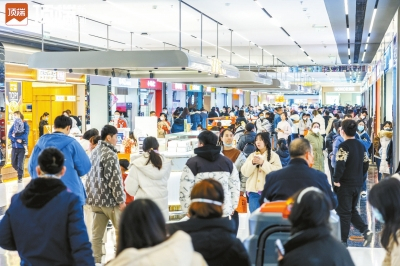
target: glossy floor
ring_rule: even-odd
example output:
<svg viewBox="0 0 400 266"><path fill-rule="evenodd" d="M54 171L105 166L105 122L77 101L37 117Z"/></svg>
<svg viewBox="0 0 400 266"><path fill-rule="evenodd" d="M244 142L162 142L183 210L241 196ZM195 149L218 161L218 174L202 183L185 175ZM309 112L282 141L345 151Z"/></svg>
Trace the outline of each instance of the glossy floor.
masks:
<svg viewBox="0 0 400 266"><path fill-rule="evenodd" d="M362 247L362 242L357 241L357 236L361 236L360 232L359 232L352 227L350 233L350 238L356 240L354 241L349 240L349 250L354 261L357 266L376 266L381 265L385 254L385 250L381 248L378 235L381 230L381 224L375 221L372 216L371 209L366 199L360 199L359 209L362 217L368 223L369 227L374 233L374 237L373 244L369 247L366 248ZM22 190L30 180L29 178L25 178L22 183L18 183L15 181L0 184L0 217L3 215L10 202L11 196ZM19 265L20 261L17 252L11 252L0 249L0 266L14 266ZM109 229L107 233L107 240L105 246L106 255L102 258L104 263L110 260L114 257L114 240L115 235L113 229ZM238 237L243 240L249 235L248 226L248 214L240 214L240 223ZM368 178L368 191L377 181L377 172L375 167L370 167Z"/></svg>

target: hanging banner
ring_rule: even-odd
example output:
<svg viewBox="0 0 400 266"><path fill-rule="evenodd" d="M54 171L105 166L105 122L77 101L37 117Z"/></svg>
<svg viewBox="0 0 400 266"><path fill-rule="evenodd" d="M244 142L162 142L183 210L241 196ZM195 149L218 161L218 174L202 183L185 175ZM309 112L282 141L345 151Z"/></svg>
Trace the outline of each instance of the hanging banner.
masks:
<svg viewBox="0 0 400 266"><path fill-rule="evenodd" d="M9 113L13 113L17 111L19 111L20 104L22 103L22 82L13 81L11 82L6 82L5 94L6 100L6 104L8 108Z"/></svg>
<svg viewBox="0 0 400 266"><path fill-rule="evenodd" d="M140 79L140 88L145 89L162 90L163 86L163 84L162 82L158 82L156 79Z"/></svg>

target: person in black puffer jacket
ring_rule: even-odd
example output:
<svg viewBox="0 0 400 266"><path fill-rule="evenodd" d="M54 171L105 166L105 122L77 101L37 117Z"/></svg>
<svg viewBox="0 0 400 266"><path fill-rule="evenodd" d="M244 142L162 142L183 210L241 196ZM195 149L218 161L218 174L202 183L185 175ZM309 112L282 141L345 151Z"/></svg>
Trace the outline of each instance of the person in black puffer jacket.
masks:
<svg viewBox="0 0 400 266"><path fill-rule="evenodd" d="M191 113L191 121L192 125L191 129L194 130L196 130L198 125L201 124L202 124L202 118L200 114L200 111L198 110L193 110Z"/></svg>
<svg viewBox="0 0 400 266"><path fill-rule="evenodd" d="M172 235L179 230L181 230L189 234L191 237L193 245L195 251L200 253L206 261L209 266L225 266L238 265L245 266L250 265L249 257L242 243L236 236L234 226L234 222L227 217L222 218L222 205L224 202L224 191L221 184L214 179L206 179L194 185L191 194L191 203L189 209L189 221L167 224L167 229L170 235Z"/></svg>
<svg viewBox="0 0 400 266"><path fill-rule="evenodd" d="M289 149L288 149L286 140L284 138L280 138L282 139L279 139L277 144L278 146L278 148L276 152L279 155L282 166L283 167L287 166L290 160L290 158Z"/></svg>
<svg viewBox="0 0 400 266"><path fill-rule="evenodd" d="M326 195L322 191L315 187L308 187L297 193L290 199L293 203L289 220L292 224L291 237L284 246L285 253L284 257L279 255L279 266L290 266L297 265L318 266L322 265L337 266L354 266L351 256L345 246L332 236L329 221L331 204Z"/></svg>
<svg viewBox="0 0 400 266"><path fill-rule="evenodd" d="M254 131L255 127L253 123L248 123L245 128L246 130L244 134L239 138L236 148L244 153L246 157L250 154L254 152L256 149L255 142L254 144L255 140L257 134Z"/></svg>

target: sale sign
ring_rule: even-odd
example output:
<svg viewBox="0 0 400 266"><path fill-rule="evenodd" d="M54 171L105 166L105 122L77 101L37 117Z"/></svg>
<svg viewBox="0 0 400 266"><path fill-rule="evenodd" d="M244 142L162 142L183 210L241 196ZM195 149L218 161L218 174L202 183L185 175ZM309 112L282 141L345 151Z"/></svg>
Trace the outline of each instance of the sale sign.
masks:
<svg viewBox="0 0 400 266"><path fill-rule="evenodd" d="M8 26L24 26L28 25L28 4L26 3L6 3L5 8L5 24Z"/></svg>
<svg viewBox="0 0 400 266"><path fill-rule="evenodd" d="M14 82L6 82L5 94L6 100L6 104L8 108L9 113L13 113L17 111L19 111L19 107L22 101L22 83L20 82L16 82L12 81Z"/></svg>

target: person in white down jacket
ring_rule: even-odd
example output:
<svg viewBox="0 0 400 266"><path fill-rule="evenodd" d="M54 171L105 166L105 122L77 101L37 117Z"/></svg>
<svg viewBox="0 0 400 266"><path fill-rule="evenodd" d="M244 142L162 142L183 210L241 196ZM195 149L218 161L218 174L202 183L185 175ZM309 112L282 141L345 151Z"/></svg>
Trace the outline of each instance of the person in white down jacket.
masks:
<svg viewBox="0 0 400 266"><path fill-rule="evenodd" d="M158 153L159 144L156 138L152 137L147 137L143 142L143 155L132 162L129 170L129 174L125 182L125 188L128 194L135 197L135 200L138 199L148 198L153 200L161 210L166 221L169 220L168 195L168 190L167 185L171 170L171 161L166 159Z"/></svg>

